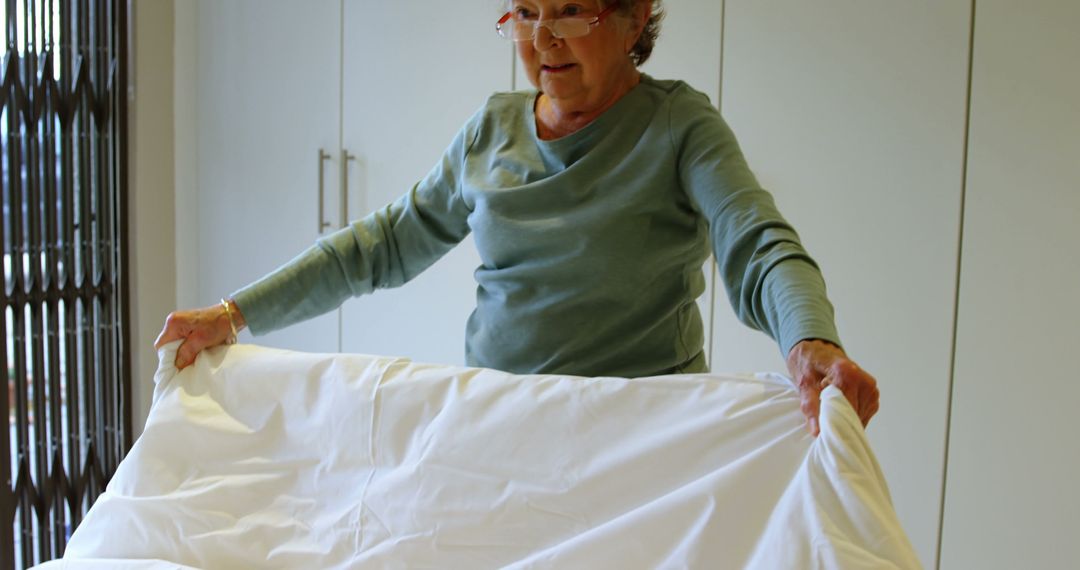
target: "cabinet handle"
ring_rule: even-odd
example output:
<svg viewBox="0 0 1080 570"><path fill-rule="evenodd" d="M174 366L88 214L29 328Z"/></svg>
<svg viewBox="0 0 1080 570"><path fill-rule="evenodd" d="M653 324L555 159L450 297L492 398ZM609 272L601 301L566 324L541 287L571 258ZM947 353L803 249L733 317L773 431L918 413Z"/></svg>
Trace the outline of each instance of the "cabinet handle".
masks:
<svg viewBox="0 0 1080 570"><path fill-rule="evenodd" d="M331 155L320 148L318 158L318 228L317 233L320 234L327 228L333 224L324 220L324 200L325 196L324 181L324 162L331 159Z"/></svg>
<svg viewBox="0 0 1080 570"><path fill-rule="evenodd" d="M342 149L342 181L341 204L341 227L345 228L348 224L348 201L349 187L348 180L349 162L357 159L356 155L350 154L347 149Z"/></svg>

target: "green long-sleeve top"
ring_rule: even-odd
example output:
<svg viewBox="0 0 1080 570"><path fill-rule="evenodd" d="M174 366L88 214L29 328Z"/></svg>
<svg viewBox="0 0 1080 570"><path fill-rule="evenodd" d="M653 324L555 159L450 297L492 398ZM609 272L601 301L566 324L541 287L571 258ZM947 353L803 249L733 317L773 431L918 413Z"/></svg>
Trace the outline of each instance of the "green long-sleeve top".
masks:
<svg viewBox="0 0 1080 570"><path fill-rule="evenodd" d="M466 363L519 373L636 376L705 370L703 325L695 299L704 291L703 265L711 241L728 298L741 321L772 336L785 355L798 340L816 337L840 344L820 270L749 169L731 131L706 96L678 81L662 81L643 75L640 83L591 124L558 140L540 140L535 126L535 92L496 93L463 127L430 173L398 200L324 238L278 270L232 295L254 335L262 334L334 309L348 298L403 284L424 270L472 232L482 264L476 270L476 308L467 322Z"/></svg>

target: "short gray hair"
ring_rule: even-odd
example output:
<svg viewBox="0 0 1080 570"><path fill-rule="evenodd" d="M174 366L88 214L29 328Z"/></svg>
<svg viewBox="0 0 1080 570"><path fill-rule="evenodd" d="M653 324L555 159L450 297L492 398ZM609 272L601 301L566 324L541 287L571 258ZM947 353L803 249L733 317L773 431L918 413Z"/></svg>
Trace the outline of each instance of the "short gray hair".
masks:
<svg viewBox="0 0 1080 570"><path fill-rule="evenodd" d="M653 50L660 31L660 26L665 14L662 5L662 0L604 0L609 7L613 2L618 6L617 10L624 14L629 14L638 3L651 2L652 13L645 26L639 38L630 52L630 56L636 66L640 66L647 61Z"/></svg>

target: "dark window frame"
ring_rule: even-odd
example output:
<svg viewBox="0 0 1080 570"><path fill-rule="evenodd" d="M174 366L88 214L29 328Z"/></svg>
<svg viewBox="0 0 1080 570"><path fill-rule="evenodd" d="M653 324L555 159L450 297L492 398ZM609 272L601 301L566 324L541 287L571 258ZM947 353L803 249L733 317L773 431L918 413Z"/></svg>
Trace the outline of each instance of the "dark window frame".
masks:
<svg viewBox="0 0 1080 570"><path fill-rule="evenodd" d="M61 556L70 535L106 485L132 444L128 224L127 90L129 0L0 0L5 55L0 65L0 185L4 208L0 221L4 269L0 326L7 334L6 347L0 351L0 369L5 371L7 387L0 389L0 408L9 412L9 429L0 442L0 568L25 568Z"/></svg>

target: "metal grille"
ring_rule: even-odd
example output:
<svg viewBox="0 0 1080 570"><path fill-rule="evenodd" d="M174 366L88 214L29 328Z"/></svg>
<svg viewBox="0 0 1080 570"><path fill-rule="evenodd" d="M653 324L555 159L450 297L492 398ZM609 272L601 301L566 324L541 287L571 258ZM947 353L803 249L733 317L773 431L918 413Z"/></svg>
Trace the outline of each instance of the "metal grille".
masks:
<svg viewBox="0 0 1080 570"><path fill-rule="evenodd" d="M0 408L9 411L9 433L0 440L0 568L28 567L62 555L71 532L105 486L130 444L130 369L127 346L126 213L126 120L124 102L126 79L126 3L118 0L0 0L0 45L5 46L0 93L0 190L4 199L0 226L3 244L4 283L0 327L6 331L6 350L0 352L0 367L6 372L7 390L0 390Z"/></svg>

